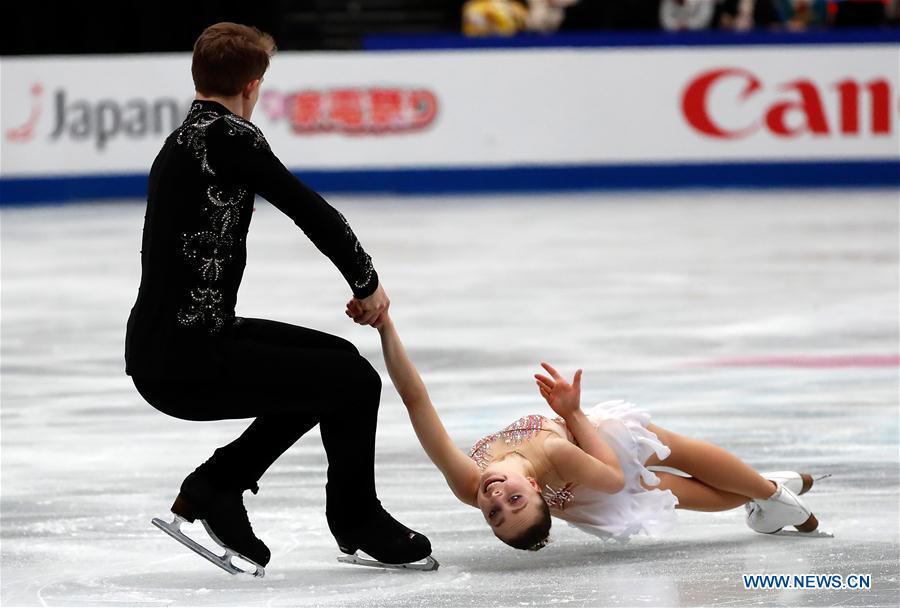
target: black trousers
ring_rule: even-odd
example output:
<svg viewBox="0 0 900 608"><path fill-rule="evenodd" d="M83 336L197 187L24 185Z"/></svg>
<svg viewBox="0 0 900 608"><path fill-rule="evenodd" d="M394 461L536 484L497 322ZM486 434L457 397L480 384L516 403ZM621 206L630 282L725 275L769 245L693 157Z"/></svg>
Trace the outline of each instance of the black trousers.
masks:
<svg viewBox="0 0 900 608"><path fill-rule="evenodd" d="M311 428L318 423L328 460L326 492L328 522L338 524L364 511L368 502L375 503L374 462L375 436L381 387L380 376L351 343L341 338L310 329L262 319L238 318L220 336L224 367L221 377L195 380L133 379L137 390L153 407L171 416L192 421L255 418L252 424L234 441L220 448L199 468L224 486L257 491L256 483L273 462Z"/></svg>

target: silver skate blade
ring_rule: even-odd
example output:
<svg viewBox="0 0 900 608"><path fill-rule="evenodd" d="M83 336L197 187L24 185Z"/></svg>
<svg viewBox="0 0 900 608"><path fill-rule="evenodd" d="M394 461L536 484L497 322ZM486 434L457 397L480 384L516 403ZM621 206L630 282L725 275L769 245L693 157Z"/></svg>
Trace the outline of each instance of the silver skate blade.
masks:
<svg viewBox="0 0 900 608"><path fill-rule="evenodd" d="M796 530L792 530L782 529L782 530L772 533L773 536L786 536L797 537L820 538L835 538L832 532L817 529L811 532L803 532Z"/></svg>
<svg viewBox="0 0 900 608"><path fill-rule="evenodd" d="M174 521L170 523L157 518L152 518L151 523L174 539L199 555L232 575L247 574L257 577L263 577L265 573L264 568L243 556L223 546L225 554L221 556L214 553L184 534L180 528L181 524L186 523L185 519L175 514ZM251 564L256 567L256 571L251 573L234 565L232 561L232 557L237 557Z"/></svg>
<svg viewBox="0 0 900 608"><path fill-rule="evenodd" d="M233 550L220 540L209 526L205 519L199 520L212 540L226 551L225 559L229 561L230 565L240 573L251 574L256 577L262 578L265 574L264 568L251 559ZM233 561L231 561L234 556L252 565L256 570L252 573L241 569L234 565Z"/></svg>
<svg viewBox="0 0 900 608"><path fill-rule="evenodd" d="M439 562L430 555L423 560L416 562L397 564L391 564L385 563L366 557L359 556L357 553L347 555L338 555L337 560L342 563L390 569L399 569L425 571L436 571L439 567Z"/></svg>

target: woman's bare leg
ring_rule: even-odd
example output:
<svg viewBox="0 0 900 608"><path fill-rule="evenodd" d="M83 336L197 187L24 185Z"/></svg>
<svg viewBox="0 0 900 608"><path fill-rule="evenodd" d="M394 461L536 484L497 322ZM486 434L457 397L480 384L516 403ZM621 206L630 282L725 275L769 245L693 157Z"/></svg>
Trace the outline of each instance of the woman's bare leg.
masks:
<svg viewBox="0 0 900 608"><path fill-rule="evenodd" d="M682 477L669 473L657 472L660 482L659 486L648 486L642 483L645 488L650 489L670 490L678 499L679 503L676 508L710 512L730 510L745 504L749 499L745 496L728 492L711 487L696 479Z"/></svg>
<svg viewBox="0 0 900 608"><path fill-rule="evenodd" d="M750 498L766 499L770 497L776 489L775 484L759 475L754 469L726 450L713 444L681 435L649 423L647 428L658 436L661 441L671 449L671 455L662 462L653 454L645 464L668 466L685 472L714 489Z"/></svg>

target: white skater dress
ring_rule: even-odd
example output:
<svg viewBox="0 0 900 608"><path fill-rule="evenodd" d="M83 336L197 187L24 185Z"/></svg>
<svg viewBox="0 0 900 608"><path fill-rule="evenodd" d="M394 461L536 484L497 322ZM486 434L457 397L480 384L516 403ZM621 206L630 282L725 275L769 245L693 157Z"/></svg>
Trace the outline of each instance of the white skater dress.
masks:
<svg viewBox="0 0 900 608"><path fill-rule="evenodd" d="M547 488L543 496L550 506L552 515L583 531L603 539L627 542L631 536L642 533L652 536L663 534L675 526L677 519L675 508L679 500L670 490L646 489L639 483L642 478L647 485L659 485L659 478L642 464L654 452L661 461L672 453L646 425L650 422L650 414L627 402L619 400L600 403L585 412L602 437L616 453L625 477L625 486L619 493L610 494L575 484L568 484L563 488ZM474 445L470 455L483 470L491 460L490 445L501 436L507 444L514 445L532 438L549 421L565 426L564 420L558 418L552 421L542 416L532 415L520 419L502 431L484 438Z"/></svg>

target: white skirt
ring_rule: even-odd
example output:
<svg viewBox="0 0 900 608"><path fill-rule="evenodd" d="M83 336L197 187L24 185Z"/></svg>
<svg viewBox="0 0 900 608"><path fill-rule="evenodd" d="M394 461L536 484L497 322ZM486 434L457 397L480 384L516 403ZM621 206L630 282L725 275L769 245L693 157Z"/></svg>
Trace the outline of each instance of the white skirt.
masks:
<svg viewBox="0 0 900 608"><path fill-rule="evenodd" d="M616 453L625 477L625 486L619 493L610 494L583 487L576 488L574 498L567 503L562 511L553 510L553 514L573 526L597 537L625 542L632 536L639 533L655 536L673 529L677 521L675 509L679 499L669 490L645 489L640 482L642 478L647 485L659 485L660 479L642 464L654 453L662 460L672 453L646 425L650 422L650 414L627 402L619 400L600 403L584 413Z"/></svg>

